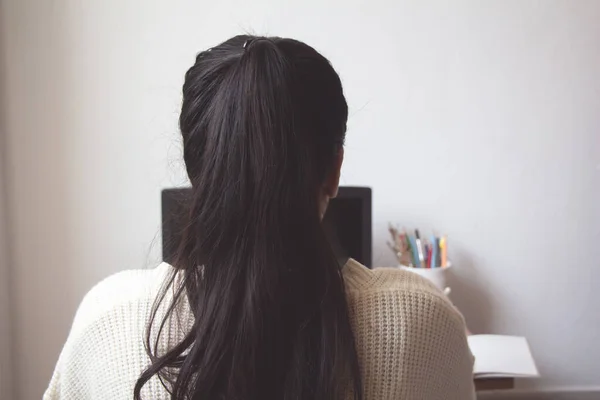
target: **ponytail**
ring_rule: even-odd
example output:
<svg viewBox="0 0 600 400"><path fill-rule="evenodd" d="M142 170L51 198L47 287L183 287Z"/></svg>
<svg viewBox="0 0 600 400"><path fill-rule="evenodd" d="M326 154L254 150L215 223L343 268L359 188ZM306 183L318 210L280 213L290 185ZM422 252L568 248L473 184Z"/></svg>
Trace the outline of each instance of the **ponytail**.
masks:
<svg viewBox="0 0 600 400"><path fill-rule="evenodd" d="M189 214L189 220L173 275L154 305L145 341L152 363L142 374L135 387L135 399L141 399L141 388L156 374L175 399L247 399L326 400L347 398L351 392L357 400L361 397L360 376L340 266L324 234L319 215L318 194L343 140L347 110L339 79L327 61L308 45L288 39L238 36L200 55L185 77L180 125L184 143L184 156L193 194ZM155 338L166 335L162 328L169 325L183 302L193 319L179 341L162 352ZM163 315L159 311L164 303L169 303Z"/></svg>

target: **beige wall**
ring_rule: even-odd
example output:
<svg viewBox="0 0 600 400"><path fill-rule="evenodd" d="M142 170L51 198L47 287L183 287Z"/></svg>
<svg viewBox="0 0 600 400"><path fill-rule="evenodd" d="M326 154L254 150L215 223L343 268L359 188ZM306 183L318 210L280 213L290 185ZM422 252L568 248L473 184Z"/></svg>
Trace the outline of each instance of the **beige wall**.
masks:
<svg viewBox="0 0 600 400"><path fill-rule="evenodd" d="M2 399L8 399L12 398L11 390L12 382L12 369L13 365L11 361L11 319L10 310L9 259L7 241L7 228L6 213L4 168L5 156L0 154L0 397ZM0 126L0 146L4 144L2 129ZM0 147L0 152L4 149Z"/></svg>
<svg viewBox="0 0 600 400"><path fill-rule="evenodd" d="M6 231L7 233L6 210L3 171L5 167L1 164L5 161L0 157L0 398L5 399L11 398L12 375L11 348L11 330L9 270L9 260ZM0 131L0 146L2 143L2 134Z"/></svg>
<svg viewBox="0 0 600 400"><path fill-rule="evenodd" d="M177 118L182 80L197 51L244 30L289 36L305 40L326 54L341 73L351 109L342 183L373 186L375 265L390 265L394 259L385 247L387 221L448 233L457 280L452 283L454 298L474 331L527 335L543 377L523 384L528 389L600 388L600 314L597 310L600 221L600 78L600 2L560 0L456 1L343 0L169 1L122 0L86 1L5 0L1 24L6 35L7 72L8 195L11 207L12 278L14 317L15 378L20 400L39 398L49 378L79 301L96 281L118 270L152 265L156 253L149 250L159 228L159 188L185 181L178 161Z"/></svg>
<svg viewBox="0 0 600 400"><path fill-rule="evenodd" d="M0 24L0 399L9 399L13 398L12 391L12 386L13 366L11 358L11 327L9 269L9 259L7 237L7 227L6 180L7 150L4 107L5 99L4 85L5 73L5 55L3 43L4 36L4 32ZM3 13L3 0L0 0L0 17Z"/></svg>

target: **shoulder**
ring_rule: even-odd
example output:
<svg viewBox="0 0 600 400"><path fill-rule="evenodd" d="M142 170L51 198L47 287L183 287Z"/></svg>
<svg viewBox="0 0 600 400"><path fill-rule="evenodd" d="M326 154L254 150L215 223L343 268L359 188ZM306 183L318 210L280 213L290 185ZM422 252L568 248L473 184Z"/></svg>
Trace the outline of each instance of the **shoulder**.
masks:
<svg viewBox="0 0 600 400"><path fill-rule="evenodd" d="M354 260L349 260L344 269L344 276L349 303L356 313L382 316L393 312L395 318L412 319L417 318L423 322L438 323L440 315L453 320L457 325L465 325L462 316L445 295L429 281L416 274L397 268L377 268L372 270L365 267Z"/></svg>
<svg viewBox="0 0 600 400"><path fill-rule="evenodd" d="M443 293L427 280L411 272L397 269L380 269L370 270L353 261L345 266L344 277L346 282L349 310L357 351L363 374L366 397L384 399L411 398L421 398L457 400L474 399L472 374L473 360L466 338L466 329L463 317ZM386 376L386 385L381 385L381 376ZM423 380L424 375L431 379Z"/></svg>
<svg viewBox="0 0 600 400"><path fill-rule="evenodd" d="M348 293L367 293L391 291L394 292L417 292L425 294L436 296L444 296L432 283L418 275L402 269L396 268L383 268L369 269L356 261L351 258L344 267L343 273Z"/></svg>
<svg viewBox="0 0 600 400"><path fill-rule="evenodd" d="M127 270L116 273L104 279L91 288L80 303L71 328L71 335L87 330L87 328L103 318L116 312L122 311L132 307L124 307L135 303L144 304L153 302L156 295L167 278L171 268L168 264L162 263L157 268L144 270Z"/></svg>
<svg viewBox="0 0 600 400"><path fill-rule="evenodd" d="M94 286L85 296L79 306L69 334L61 352L44 399L90 399L99 393L106 394L105 398L125 398L125 393L129 393L146 361L142 337L147 321L147 317L157 294L173 269L167 264L161 264L157 268L146 270L128 270L117 273L106 278ZM119 368L105 368L108 364Z"/></svg>

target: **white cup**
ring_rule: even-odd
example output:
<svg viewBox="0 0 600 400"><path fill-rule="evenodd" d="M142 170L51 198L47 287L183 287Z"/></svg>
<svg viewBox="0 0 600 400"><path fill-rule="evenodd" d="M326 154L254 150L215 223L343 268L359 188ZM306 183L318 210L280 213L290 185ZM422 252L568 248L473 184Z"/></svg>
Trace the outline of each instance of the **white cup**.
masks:
<svg viewBox="0 0 600 400"><path fill-rule="evenodd" d="M449 295L451 290L447 285L447 275L448 271L451 267L451 264L447 264L449 265L445 267L431 268L417 268L400 265L400 268L411 272L419 275L427 279L431 282L446 295Z"/></svg>

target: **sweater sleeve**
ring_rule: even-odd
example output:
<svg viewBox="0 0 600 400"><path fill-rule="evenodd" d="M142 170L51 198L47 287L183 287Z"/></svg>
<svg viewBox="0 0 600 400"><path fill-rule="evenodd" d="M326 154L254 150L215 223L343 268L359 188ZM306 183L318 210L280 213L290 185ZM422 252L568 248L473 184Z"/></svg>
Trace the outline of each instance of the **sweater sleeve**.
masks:
<svg viewBox="0 0 600 400"><path fill-rule="evenodd" d="M467 344L465 324L463 317L441 293L425 290L418 291L388 290L380 290L372 292L364 293L353 301L352 306L357 346L364 381L365 399L391 400L396 399L460 400L475 399L473 376L473 357Z"/></svg>
<svg viewBox="0 0 600 400"><path fill-rule="evenodd" d="M96 299L94 287L84 298L79 306L67 339L60 354L48 387L43 396L43 400L60 400L91 399L89 384L86 380L88 365L93 347L90 334L94 334L96 321L90 321L90 315L94 314Z"/></svg>
<svg viewBox="0 0 600 400"><path fill-rule="evenodd" d="M72 348L69 348L69 342L67 342L63 350L53 373L50 383L43 396L43 400L65 400L86 399L90 399L87 386L78 372L76 368L70 367L74 364Z"/></svg>

